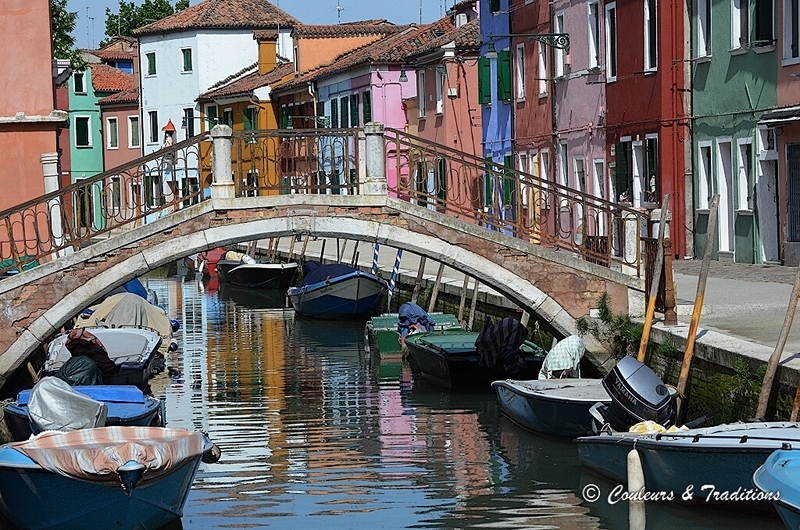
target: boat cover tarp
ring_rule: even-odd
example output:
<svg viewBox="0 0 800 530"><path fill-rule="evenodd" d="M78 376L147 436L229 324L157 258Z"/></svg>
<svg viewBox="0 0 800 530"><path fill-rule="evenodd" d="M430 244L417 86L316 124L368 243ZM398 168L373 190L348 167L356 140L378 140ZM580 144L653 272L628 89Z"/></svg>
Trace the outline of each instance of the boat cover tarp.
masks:
<svg viewBox="0 0 800 530"><path fill-rule="evenodd" d="M64 344L65 348L70 352L72 358L83 356L91 360L97 367L103 376L111 376L119 373L119 367L110 357L107 350L100 340L93 334L84 328L76 327L70 331ZM81 361L80 367L85 367L85 361Z"/></svg>
<svg viewBox="0 0 800 530"><path fill-rule="evenodd" d="M101 371L95 362L87 356L81 355L68 358L58 370L54 376L73 386L83 385L81 386L103 385L104 383Z"/></svg>
<svg viewBox="0 0 800 530"><path fill-rule="evenodd" d="M125 463L133 461L143 465L146 469L139 484L157 479L187 461L204 453L207 441L202 432L156 427L110 426L64 432L44 432L25 441L13 443L13 447L26 455L44 469L66 476L94 482L119 483L117 469Z"/></svg>
<svg viewBox="0 0 800 530"><path fill-rule="evenodd" d="M154 330L161 336L163 347L168 347L171 341L173 327L169 318L161 308L148 302L144 299L130 293L118 293L107 298L99 304L93 307L91 315L81 315L77 325L110 327L131 326L146 327Z"/></svg>
<svg viewBox="0 0 800 530"><path fill-rule="evenodd" d="M326 280L350 274L358 270L345 264L325 264L315 261L307 261L303 267L303 279L300 286L304 286L326 281Z"/></svg>
<svg viewBox="0 0 800 530"><path fill-rule="evenodd" d="M398 314L398 323L397 330L400 335L402 341L408 333L412 331L417 332L421 332L433 330L435 323L428 313L415 303L411 302L406 302L399 307Z"/></svg>
<svg viewBox="0 0 800 530"><path fill-rule="evenodd" d="M538 377L541 380L559 378L580 378L580 362L585 352L585 344L581 337L577 335L571 335L559 342L552 348L545 358Z"/></svg>
<svg viewBox="0 0 800 530"><path fill-rule="evenodd" d="M66 382L56 377L49 376L43 378L35 384L30 393L28 404L28 413L32 432L36 434L46 431L68 431L104 426L108 412L108 406L76 391Z"/></svg>
<svg viewBox="0 0 800 530"><path fill-rule="evenodd" d="M515 373L513 366L519 353L519 349L526 339L528 334L527 328L514 318L508 317L495 324L488 316L475 342L475 347L480 359L479 364L492 369L496 364L504 367L509 374Z"/></svg>

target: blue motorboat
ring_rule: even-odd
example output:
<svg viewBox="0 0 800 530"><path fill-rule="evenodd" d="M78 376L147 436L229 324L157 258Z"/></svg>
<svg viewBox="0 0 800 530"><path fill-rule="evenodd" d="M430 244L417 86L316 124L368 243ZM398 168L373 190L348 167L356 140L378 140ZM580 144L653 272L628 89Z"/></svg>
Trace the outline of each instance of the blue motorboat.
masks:
<svg viewBox="0 0 800 530"><path fill-rule="evenodd" d="M754 485L764 496L769 498L788 530L795 530L800 527L800 451L791 449L792 445L787 445L786 448L777 450L768 456L765 462L754 472L752 480Z"/></svg>
<svg viewBox="0 0 800 530"><path fill-rule="evenodd" d="M303 279L299 286L288 288L287 295L295 311L299 315L321 318L339 319L348 318L368 318L380 314L383 307L384 299L388 291L388 285L386 281L373 274L342 264L332 264L324 265L315 261L308 261L303 268Z"/></svg>
<svg viewBox="0 0 800 530"><path fill-rule="evenodd" d="M96 385L71 387L76 391L90 398L103 403L107 406L107 415L104 425L111 426L117 425L130 426L163 426L163 416L161 412L161 402L156 398L145 395L138 387L130 385ZM16 400L8 403L3 407L5 420L13 439L17 441L27 440L32 434L28 405L32 390L27 389L18 393Z"/></svg>
<svg viewBox="0 0 800 530"><path fill-rule="evenodd" d="M199 432L159 427L136 427L114 426L59 432L45 432L28 440L0 446L0 514L16 527L32 530L57 528L61 530L83 530L91 528L157 529L182 516L182 511L201 461L214 463L219 457L218 449L205 435Z"/></svg>

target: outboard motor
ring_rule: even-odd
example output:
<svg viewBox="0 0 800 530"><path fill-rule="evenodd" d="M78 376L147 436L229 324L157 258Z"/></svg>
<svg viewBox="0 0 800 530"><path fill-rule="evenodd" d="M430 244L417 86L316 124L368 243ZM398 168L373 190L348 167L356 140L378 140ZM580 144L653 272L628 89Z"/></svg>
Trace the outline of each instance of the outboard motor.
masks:
<svg viewBox="0 0 800 530"><path fill-rule="evenodd" d="M603 378L602 385L611 398L611 404L593 407L602 419L606 423L615 431L627 431L635 424L650 420L667 427L674 423L674 399L677 393L674 389L669 389L651 369L633 357L626 356Z"/></svg>

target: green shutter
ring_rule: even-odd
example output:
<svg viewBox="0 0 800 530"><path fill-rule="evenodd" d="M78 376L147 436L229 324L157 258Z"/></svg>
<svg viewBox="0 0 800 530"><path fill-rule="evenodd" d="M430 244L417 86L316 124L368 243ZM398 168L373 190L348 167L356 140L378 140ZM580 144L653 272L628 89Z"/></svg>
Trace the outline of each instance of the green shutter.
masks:
<svg viewBox="0 0 800 530"><path fill-rule="evenodd" d="M491 13L495 13L499 11L500 9L500 0L489 0L489 8Z"/></svg>
<svg viewBox="0 0 800 530"><path fill-rule="evenodd" d="M352 127L359 127L359 94L354 94L350 96L350 122Z"/></svg>
<svg viewBox="0 0 800 530"><path fill-rule="evenodd" d="M510 170L513 166L513 161L511 155L506 155L504 158L504 165L506 169L504 171L503 194L503 205L512 205L512 201L514 196L515 185L513 172Z"/></svg>
<svg viewBox="0 0 800 530"><path fill-rule="evenodd" d="M485 57L479 57L478 62L479 76L478 80L479 88L479 104L484 105L491 104L491 63L489 59Z"/></svg>
<svg viewBox="0 0 800 530"><path fill-rule="evenodd" d="M512 70L510 53L507 49L502 51L498 52L497 67L498 99L505 101L510 101L512 98L512 85L511 87Z"/></svg>
<svg viewBox="0 0 800 530"><path fill-rule="evenodd" d="M316 123L318 127L325 127L325 101L317 102L316 119Z"/></svg>
<svg viewBox="0 0 800 530"><path fill-rule="evenodd" d="M624 142L616 143L615 150L616 168L616 199L621 202L632 202L631 194L632 190L628 189L628 178L629 170L628 157L626 147L630 143ZM622 201L620 198L623 192L627 192L628 196L628 201Z"/></svg>
<svg viewBox="0 0 800 530"><path fill-rule="evenodd" d="M244 130L252 130L253 128L252 117L250 108L246 108L243 113L243 118Z"/></svg>
<svg viewBox="0 0 800 530"><path fill-rule="evenodd" d="M366 124L372 121L371 102L371 92L368 90L363 92L363 123Z"/></svg>
<svg viewBox="0 0 800 530"><path fill-rule="evenodd" d="M345 96L340 99L340 128L349 128L348 119L348 112L349 110L348 97Z"/></svg>
<svg viewBox="0 0 800 530"><path fill-rule="evenodd" d="M338 111L337 100L332 98L331 103L331 128L339 128Z"/></svg>
<svg viewBox="0 0 800 530"><path fill-rule="evenodd" d="M493 190L492 180L493 180L491 171L493 166L492 157L486 157L486 161L484 179L484 206L490 206L492 199L492 188Z"/></svg>

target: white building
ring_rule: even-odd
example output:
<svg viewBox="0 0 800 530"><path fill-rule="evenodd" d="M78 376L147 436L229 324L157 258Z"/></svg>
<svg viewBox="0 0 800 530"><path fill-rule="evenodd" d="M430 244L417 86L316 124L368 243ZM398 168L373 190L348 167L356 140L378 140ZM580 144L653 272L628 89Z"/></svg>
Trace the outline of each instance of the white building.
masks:
<svg viewBox="0 0 800 530"><path fill-rule="evenodd" d="M265 0L206 0L198 4L136 30L139 46L143 154L147 155L172 143L177 143L201 131L197 97L218 81L256 63L258 59L258 44L253 38L253 30L273 29L278 31L277 51L279 56L292 57L291 30L299 21ZM169 130L170 121L174 128L174 133Z"/></svg>

